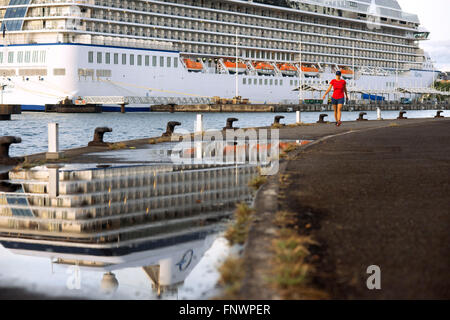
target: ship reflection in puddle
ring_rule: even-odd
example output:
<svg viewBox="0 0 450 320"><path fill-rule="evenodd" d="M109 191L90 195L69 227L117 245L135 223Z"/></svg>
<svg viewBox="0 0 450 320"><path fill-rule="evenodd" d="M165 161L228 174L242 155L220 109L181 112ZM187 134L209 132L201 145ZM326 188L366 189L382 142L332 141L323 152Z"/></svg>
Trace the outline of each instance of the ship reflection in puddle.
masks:
<svg viewBox="0 0 450 320"><path fill-rule="evenodd" d="M224 230L226 223L238 202L251 202L253 195L247 184L257 173L257 167L252 165L154 165L114 166L103 168L94 167L75 170L56 166L40 167L28 170L10 172L8 181L3 181L0 187L0 244L14 254L50 259L54 267L72 270L66 284L71 289L77 289L81 284L80 276L85 272L98 271L103 274L100 286L107 293L113 293L120 285L116 274L131 268L140 268L148 278L157 294L176 291L202 259L220 232ZM31 269L34 261L30 258L29 263Z"/></svg>

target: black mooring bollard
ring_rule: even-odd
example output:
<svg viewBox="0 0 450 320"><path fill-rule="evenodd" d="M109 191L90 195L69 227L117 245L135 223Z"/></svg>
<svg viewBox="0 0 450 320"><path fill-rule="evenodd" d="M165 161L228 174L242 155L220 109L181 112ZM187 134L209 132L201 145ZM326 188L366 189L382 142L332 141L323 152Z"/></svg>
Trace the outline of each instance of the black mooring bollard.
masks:
<svg viewBox="0 0 450 320"><path fill-rule="evenodd" d="M103 141L104 135L106 133L112 132L113 131L112 128L104 127L99 127L95 129L94 137L93 141L89 142L88 146L109 146L110 144Z"/></svg>
<svg viewBox="0 0 450 320"><path fill-rule="evenodd" d="M19 137L7 136L3 136L5 137L0 137L0 164L5 165L15 165L21 163L25 161L26 160L22 157L11 158L9 155L9 149L11 144L21 143L22 139Z"/></svg>
<svg viewBox="0 0 450 320"><path fill-rule="evenodd" d="M239 129L234 127L233 126L234 122L236 122L240 120L236 118L228 118L227 120L226 127L222 128L225 130L232 130Z"/></svg>
<svg viewBox="0 0 450 320"><path fill-rule="evenodd" d="M322 123L320 124L326 123L325 118L329 116L326 114L320 114L319 119L320 120L316 123Z"/></svg>
<svg viewBox="0 0 450 320"><path fill-rule="evenodd" d="M405 120L409 118L403 116L408 112L404 111L400 111L399 116L397 119L398 120Z"/></svg>
<svg viewBox="0 0 450 320"><path fill-rule="evenodd" d="M170 121L172 122L168 122L166 132L161 136L166 137L171 137L173 135L176 126L180 126L181 124L180 122L174 121Z"/></svg>
<svg viewBox="0 0 450 320"><path fill-rule="evenodd" d="M444 116L442 116L443 111L442 110L438 110L440 111L437 111L437 113L435 117L436 118L444 118Z"/></svg>
<svg viewBox="0 0 450 320"><path fill-rule="evenodd" d="M360 112L359 117L357 120L358 121L368 121L368 119L366 119L363 117L367 115L367 113L365 112Z"/></svg>
<svg viewBox="0 0 450 320"><path fill-rule="evenodd" d="M281 125L280 121L283 119L285 119L285 116L275 116L273 126L280 125Z"/></svg>

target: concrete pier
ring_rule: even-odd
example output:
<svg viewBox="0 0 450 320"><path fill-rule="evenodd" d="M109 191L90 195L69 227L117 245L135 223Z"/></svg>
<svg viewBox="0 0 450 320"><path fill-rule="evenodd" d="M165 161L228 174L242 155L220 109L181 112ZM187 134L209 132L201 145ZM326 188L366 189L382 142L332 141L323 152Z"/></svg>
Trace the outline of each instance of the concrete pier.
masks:
<svg viewBox="0 0 450 320"><path fill-rule="evenodd" d="M11 115L14 114L21 114L21 106L19 105L8 105L2 104L4 105L0 105L0 121L6 121L11 120Z"/></svg>
<svg viewBox="0 0 450 320"><path fill-rule="evenodd" d="M67 105L62 104L52 105L49 104L45 105L45 112L48 113L102 113L102 106L100 105L75 105L71 104Z"/></svg>
<svg viewBox="0 0 450 320"><path fill-rule="evenodd" d="M186 112L205 113L236 112L234 113L245 112L273 112L280 113L301 111L302 112L322 112L333 111L333 105L315 104L300 104L296 105L292 104L213 104L191 105L179 105L171 104L169 105L155 105L150 107L150 112ZM384 103L375 103L361 104L349 103L344 106L343 111L377 111L378 109L387 111L404 110L450 110L450 105L446 104L431 104L426 103L420 104L411 104L389 103Z"/></svg>

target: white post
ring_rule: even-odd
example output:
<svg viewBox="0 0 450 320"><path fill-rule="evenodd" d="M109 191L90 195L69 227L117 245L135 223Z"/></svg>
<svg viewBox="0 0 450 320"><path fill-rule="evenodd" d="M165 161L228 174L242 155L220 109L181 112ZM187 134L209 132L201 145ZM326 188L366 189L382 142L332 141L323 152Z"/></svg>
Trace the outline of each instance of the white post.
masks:
<svg viewBox="0 0 450 320"><path fill-rule="evenodd" d="M296 113L296 122L297 124L301 124L301 113L302 112L298 111Z"/></svg>
<svg viewBox="0 0 450 320"><path fill-rule="evenodd" d="M203 157L203 139L202 135L203 129L203 115L201 114L197 114L196 126L195 131L196 136L195 137L195 156L197 160L201 160Z"/></svg>
<svg viewBox="0 0 450 320"><path fill-rule="evenodd" d="M377 111L377 120L382 120L382 115L381 110L378 106Z"/></svg>
<svg viewBox="0 0 450 320"><path fill-rule="evenodd" d="M59 166L48 166L48 172L49 176L48 181L48 193L51 198L57 198L59 195Z"/></svg>
<svg viewBox="0 0 450 320"><path fill-rule="evenodd" d="M203 158L203 141L201 140L195 142L195 151L196 159L198 160L202 160Z"/></svg>
<svg viewBox="0 0 450 320"><path fill-rule="evenodd" d="M195 131L195 133L202 133L203 131L203 116L202 114L198 114L197 117Z"/></svg>
<svg viewBox="0 0 450 320"><path fill-rule="evenodd" d="M58 160L60 155L59 150L59 124L57 123L49 123L48 126L48 152L46 156L47 160Z"/></svg>
<svg viewBox="0 0 450 320"><path fill-rule="evenodd" d="M59 127L58 123L49 123L48 126L48 152L51 153L55 153L59 152L59 140L58 142Z"/></svg>

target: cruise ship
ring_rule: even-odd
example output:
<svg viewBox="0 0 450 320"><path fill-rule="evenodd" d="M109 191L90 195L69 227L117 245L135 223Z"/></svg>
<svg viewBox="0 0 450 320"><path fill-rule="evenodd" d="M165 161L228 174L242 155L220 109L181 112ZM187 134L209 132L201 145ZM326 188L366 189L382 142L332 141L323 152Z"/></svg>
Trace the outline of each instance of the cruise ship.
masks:
<svg viewBox="0 0 450 320"><path fill-rule="evenodd" d="M214 97L226 98L241 97L253 103L298 103L303 99L319 99L320 92L304 94L303 85L326 87L338 69L356 91L373 90L397 92L401 89L430 87L438 74L429 56L419 46L420 42L429 38L429 32L421 26L417 15L404 12L395 0L343 0L339 1L317 0L174 0L160 1L138 0L0 0L0 16L2 23L2 48L0 52L0 77L1 103L21 105L23 111L42 111L47 106L69 101L75 105L102 104L104 111L120 111L120 104L126 105L127 111L149 111L154 104L169 103L191 104L212 102ZM399 99L399 95L388 95L388 99Z"/></svg>

